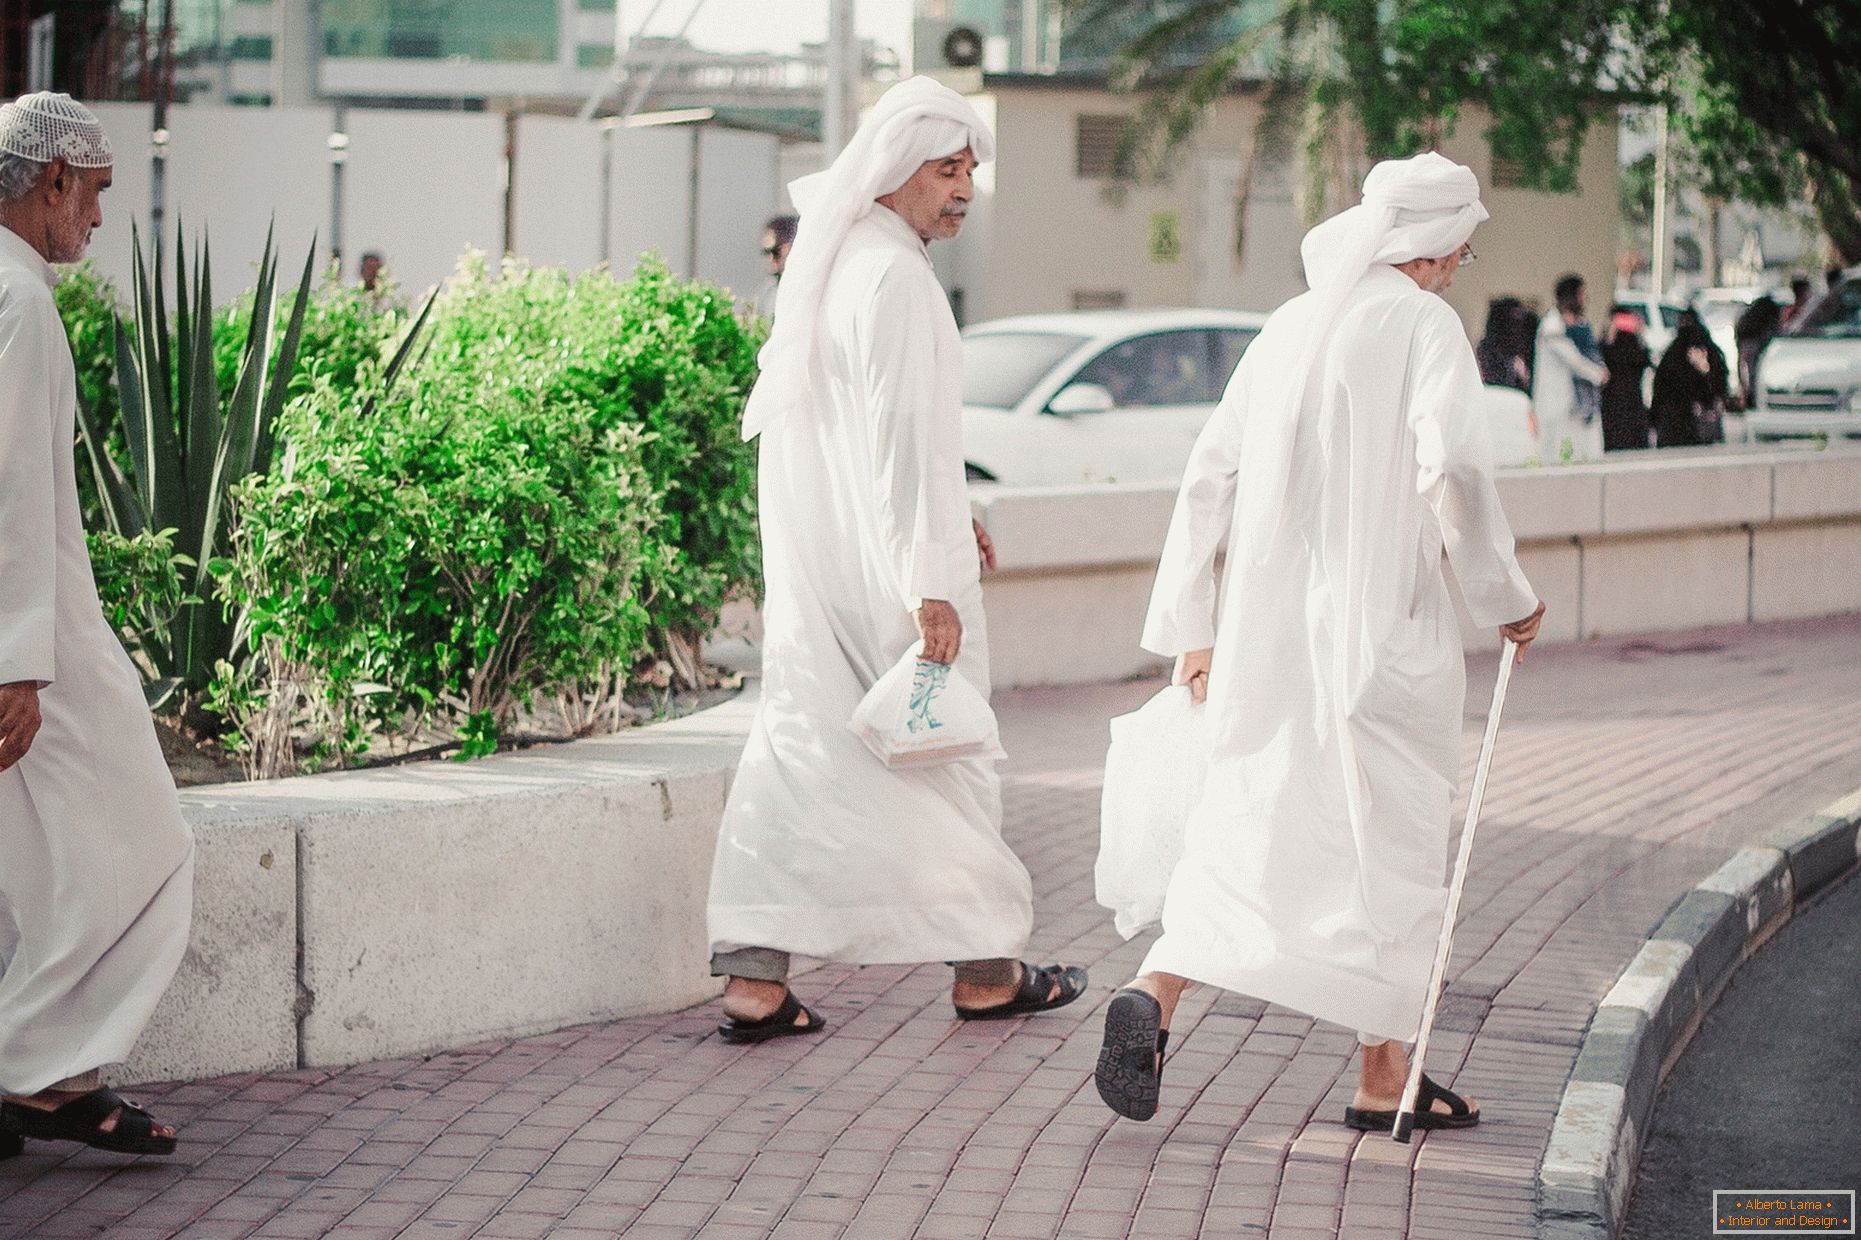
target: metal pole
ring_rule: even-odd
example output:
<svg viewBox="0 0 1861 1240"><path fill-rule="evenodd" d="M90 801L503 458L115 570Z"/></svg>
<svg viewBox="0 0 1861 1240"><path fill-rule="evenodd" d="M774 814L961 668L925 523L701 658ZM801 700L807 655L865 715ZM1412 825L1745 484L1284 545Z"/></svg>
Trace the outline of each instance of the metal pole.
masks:
<svg viewBox="0 0 1861 1240"><path fill-rule="evenodd" d="M156 245L160 246L165 217L165 165L169 132L167 126L167 113L172 84L173 0L164 0L157 44L151 139L151 229Z"/></svg>
<svg viewBox="0 0 1861 1240"><path fill-rule="evenodd" d="M823 109L823 141L826 159L830 161L837 156L850 140L856 119L850 87L856 71L856 57L853 0L829 0L829 17Z"/></svg>
<svg viewBox="0 0 1861 1240"><path fill-rule="evenodd" d="M338 280L341 280L344 245L344 180L349 141L346 129L346 109L341 103L334 108L332 131L328 138L331 166L331 191L329 237L330 259L336 269Z"/></svg>
<svg viewBox="0 0 1861 1240"><path fill-rule="evenodd" d="M610 120L601 126L600 183L598 189L598 208L599 230L597 256L600 265L606 266L611 262L612 240L613 193L615 122Z"/></svg>
<svg viewBox="0 0 1861 1240"><path fill-rule="evenodd" d="M1664 296L1668 279L1669 250L1668 205L1667 187L1669 158L1669 117L1667 107L1663 104L1657 112L1657 139L1654 174L1650 288L1656 301Z"/></svg>

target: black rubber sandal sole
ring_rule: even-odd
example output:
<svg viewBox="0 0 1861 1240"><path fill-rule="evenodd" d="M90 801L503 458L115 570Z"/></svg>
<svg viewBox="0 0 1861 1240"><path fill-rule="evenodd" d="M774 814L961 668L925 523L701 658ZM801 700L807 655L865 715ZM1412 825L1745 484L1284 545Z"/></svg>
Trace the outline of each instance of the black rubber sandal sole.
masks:
<svg viewBox="0 0 1861 1240"><path fill-rule="evenodd" d="M1159 1105L1161 1069L1160 1054L1167 1031L1160 1030L1161 1008L1157 1000L1143 991L1128 988L1119 991L1106 1007L1104 1038L1095 1073L1095 1085L1102 1100L1114 1113L1140 1122L1154 1117Z"/></svg>
<svg viewBox="0 0 1861 1240"><path fill-rule="evenodd" d="M766 1017L749 1021L728 1017L716 1027L723 1042L740 1045L760 1043L783 1037L819 1033L827 1026L815 1012L799 1002L791 991L787 991L780 1005ZM805 1014L808 1024L795 1023Z"/></svg>
<svg viewBox="0 0 1861 1240"><path fill-rule="evenodd" d="M1480 1122L1480 1113L1470 1109L1462 1097L1440 1085L1424 1074L1418 1095L1414 1126L1418 1130L1461 1130L1475 1127ZM1345 1110L1345 1125L1355 1130L1369 1132L1393 1132L1398 1112L1393 1110L1363 1110L1347 1106ZM1435 1111L1432 1106L1436 1100L1445 1101L1451 1109L1446 1113Z"/></svg>
<svg viewBox="0 0 1861 1240"><path fill-rule="evenodd" d="M175 1151L177 1138L155 1136L153 1118L147 1111L105 1087L74 1098L52 1112L12 1102L0 1103L0 1129L17 1139L66 1140L109 1152L141 1156L165 1156ZM113 1129L104 1132L100 1126L114 1112L118 1115Z"/></svg>

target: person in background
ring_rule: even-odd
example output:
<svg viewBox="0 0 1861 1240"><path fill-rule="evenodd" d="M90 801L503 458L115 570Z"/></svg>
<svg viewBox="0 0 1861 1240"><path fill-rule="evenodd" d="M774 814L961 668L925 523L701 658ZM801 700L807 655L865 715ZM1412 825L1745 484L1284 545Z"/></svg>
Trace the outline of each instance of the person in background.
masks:
<svg viewBox="0 0 1861 1240"><path fill-rule="evenodd" d="M1601 392L1601 412L1604 452L1647 448L1649 444L1649 417L1642 393L1642 382L1653 360L1642 336L1643 323L1639 315L1619 304L1612 307L1610 323L1602 350L1602 359L1609 376Z"/></svg>
<svg viewBox="0 0 1861 1240"><path fill-rule="evenodd" d="M1764 348L1781 327L1781 307L1769 296L1761 296L1750 304L1737 320L1734 327L1741 390L1745 393L1745 402L1748 407L1756 407L1758 393L1757 384L1758 362Z"/></svg>
<svg viewBox="0 0 1861 1240"><path fill-rule="evenodd" d="M777 215L766 222L763 232L761 252L767 265L769 276L754 300L753 310L760 317L771 317L775 314L777 296L789 254L797 233L799 217L793 214Z"/></svg>
<svg viewBox="0 0 1861 1240"><path fill-rule="evenodd" d="M1808 278L1798 275L1793 277L1790 284L1793 300L1791 304L1782 309L1780 317L1780 327L1786 327L1796 320L1815 298L1812 285Z"/></svg>
<svg viewBox="0 0 1861 1240"><path fill-rule="evenodd" d="M1729 383L1726 362L1696 313L1689 310L1680 314L1675 338L1660 361L1654 377L1652 418L1658 447L1690 446L1718 442Z"/></svg>
<svg viewBox="0 0 1861 1240"><path fill-rule="evenodd" d="M1490 299L1484 333L1476 349L1476 356L1483 384L1508 387L1530 394L1532 383L1531 365L1536 318L1517 298L1509 295Z"/></svg>
<svg viewBox="0 0 1861 1240"><path fill-rule="evenodd" d="M1585 317L1587 294L1583 278L1569 273L1557 281L1554 291L1556 304L1543 318L1537 333L1532 400L1541 430L1540 450L1546 463L1597 458L1603 450L1598 422L1599 402L1591 406L1588 399L1609 379ZM1582 346L1587 343L1594 356Z"/></svg>
<svg viewBox="0 0 1861 1240"><path fill-rule="evenodd" d="M362 255L359 264L360 287L364 290L370 292L378 291L378 286L385 263L384 255L377 251L368 251Z"/></svg>

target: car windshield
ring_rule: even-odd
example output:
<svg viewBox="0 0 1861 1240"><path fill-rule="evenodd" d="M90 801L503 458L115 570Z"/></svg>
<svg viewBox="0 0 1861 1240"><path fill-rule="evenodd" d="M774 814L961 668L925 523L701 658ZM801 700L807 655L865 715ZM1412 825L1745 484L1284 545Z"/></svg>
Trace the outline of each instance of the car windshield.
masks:
<svg viewBox="0 0 1861 1240"><path fill-rule="evenodd" d="M1815 303L1800 324L1792 324L1785 334L1797 336L1852 339L1861 338L1861 280L1851 279L1840 284Z"/></svg>
<svg viewBox="0 0 1861 1240"><path fill-rule="evenodd" d="M1087 340L1085 336L1042 332L989 332L966 336L963 341L963 401L965 405L1002 409L1014 409L1060 360Z"/></svg>

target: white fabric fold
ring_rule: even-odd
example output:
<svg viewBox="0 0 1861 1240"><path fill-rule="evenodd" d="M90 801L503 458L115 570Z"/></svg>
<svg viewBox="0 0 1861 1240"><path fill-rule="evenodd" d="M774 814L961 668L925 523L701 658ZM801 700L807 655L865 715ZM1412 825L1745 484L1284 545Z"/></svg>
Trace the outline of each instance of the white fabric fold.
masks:
<svg viewBox="0 0 1861 1240"><path fill-rule="evenodd" d="M743 438L753 438L807 402L821 338L821 311L830 275L853 226L873 210L876 199L899 189L923 164L969 149L979 163L994 159L994 138L978 111L959 94L928 77L918 76L889 88L836 161L823 172L800 178L788 186L801 220L779 288L774 329L759 356L761 372L744 411Z"/></svg>
<svg viewBox="0 0 1861 1240"><path fill-rule="evenodd" d="M1269 515L1283 510L1296 423L1318 356L1331 335L1345 301L1371 267L1454 254L1489 215L1479 200L1478 180L1471 170L1432 151L1406 159L1384 161L1374 166L1364 181L1362 202L1313 227L1300 246L1309 288L1304 309L1309 326L1296 360L1281 389L1282 398L1270 406L1250 411L1243 452L1257 481L1240 496L1244 524L1254 528Z"/></svg>

